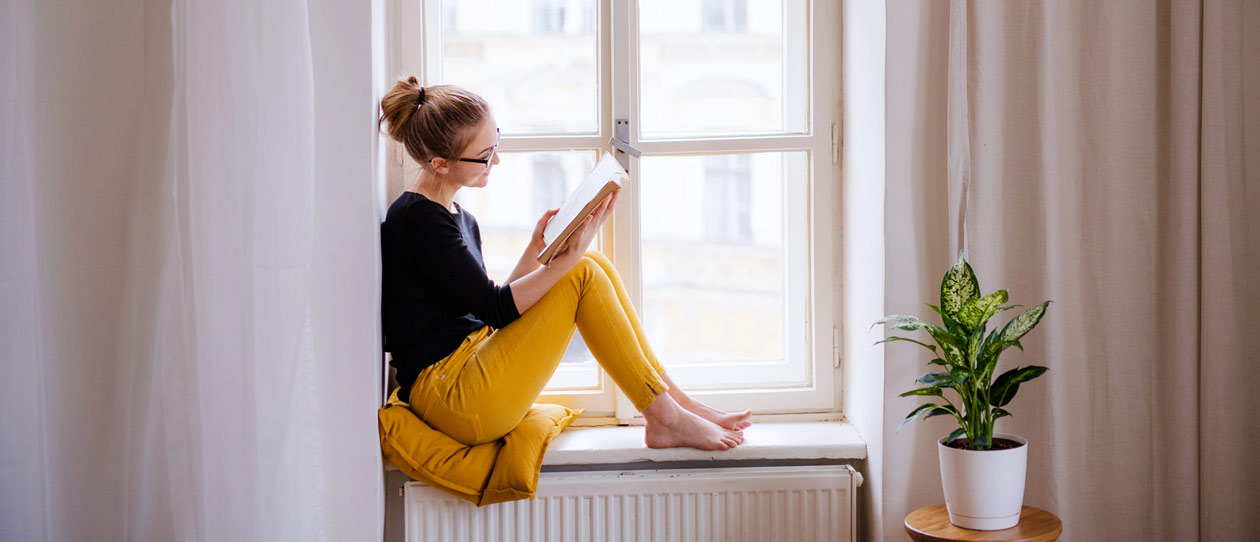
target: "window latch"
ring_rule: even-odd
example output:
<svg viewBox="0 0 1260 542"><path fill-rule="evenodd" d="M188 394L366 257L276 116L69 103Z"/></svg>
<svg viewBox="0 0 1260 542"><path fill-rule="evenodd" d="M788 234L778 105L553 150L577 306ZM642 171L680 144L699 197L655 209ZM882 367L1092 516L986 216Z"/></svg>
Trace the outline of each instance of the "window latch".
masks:
<svg viewBox="0 0 1260 542"><path fill-rule="evenodd" d="M641 151L629 144L629 124L628 119L616 119L614 129L614 135L610 138L609 142L616 150L615 157L623 169L629 170L629 155L637 158L641 156Z"/></svg>

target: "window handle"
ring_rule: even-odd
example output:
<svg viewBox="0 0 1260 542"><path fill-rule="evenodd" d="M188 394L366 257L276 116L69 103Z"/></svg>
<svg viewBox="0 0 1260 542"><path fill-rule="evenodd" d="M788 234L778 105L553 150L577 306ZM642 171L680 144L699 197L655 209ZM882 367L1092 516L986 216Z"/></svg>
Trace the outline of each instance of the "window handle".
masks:
<svg viewBox="0 0 1260 542"><path fill-rule="evenodd" d="M629 160L627 155L637 158L641 156L641 151L629 144L629 123L627 119L615 119L614 136L610 138L609 143L617 150L616 157L623 169L629 170Z"/></svg>

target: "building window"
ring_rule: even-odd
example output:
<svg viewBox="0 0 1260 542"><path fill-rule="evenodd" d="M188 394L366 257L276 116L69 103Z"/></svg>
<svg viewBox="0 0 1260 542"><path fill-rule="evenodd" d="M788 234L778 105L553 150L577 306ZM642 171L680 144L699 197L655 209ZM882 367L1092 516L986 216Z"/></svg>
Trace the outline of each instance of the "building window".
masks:
<svg viewBox="0 0 1260 542"><path fill-rule="evenodd" d="M702 9L703 28L706 33L744 33L747 29L747 9L746 0L703 0Z"/></svg>
<svg viewBox="0 0 1260 542"><path fill-rule="evenodd" d="M706 237L711 241L727 243L747 243L751 241L751 157L745 153L735 155L714 155L705 158L705 211Z"/></svg>

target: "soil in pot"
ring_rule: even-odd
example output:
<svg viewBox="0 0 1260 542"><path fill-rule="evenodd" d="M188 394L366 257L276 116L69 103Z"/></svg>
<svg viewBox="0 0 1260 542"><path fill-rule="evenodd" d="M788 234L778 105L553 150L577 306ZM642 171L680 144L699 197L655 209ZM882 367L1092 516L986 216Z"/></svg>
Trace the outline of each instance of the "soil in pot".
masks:
<svg viewBox="0 0 1260 542"><path fill-rule="evenodd" d="M975 450L978 451L1003 450L1017 448L1023 444L1013 440L1002 438L994 438L992 447L988 450ZM958 449L968 449L969 439L964 436L944 444L948 447Z"/></svg>

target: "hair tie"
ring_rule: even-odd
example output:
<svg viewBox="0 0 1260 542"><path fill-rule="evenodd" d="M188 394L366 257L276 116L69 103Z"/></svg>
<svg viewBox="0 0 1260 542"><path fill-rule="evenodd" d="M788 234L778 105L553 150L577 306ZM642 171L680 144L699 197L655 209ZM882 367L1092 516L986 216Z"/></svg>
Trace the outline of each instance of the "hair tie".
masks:
<svg viewBox="0 0 1260 542"><path fill-rule="evenodd" d="M423 105L425 97L425 91L424 87L420 87L418 91L418 99L417 110Z"/></svg>

